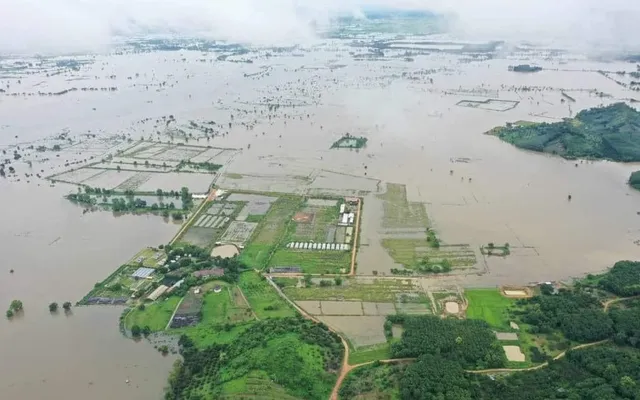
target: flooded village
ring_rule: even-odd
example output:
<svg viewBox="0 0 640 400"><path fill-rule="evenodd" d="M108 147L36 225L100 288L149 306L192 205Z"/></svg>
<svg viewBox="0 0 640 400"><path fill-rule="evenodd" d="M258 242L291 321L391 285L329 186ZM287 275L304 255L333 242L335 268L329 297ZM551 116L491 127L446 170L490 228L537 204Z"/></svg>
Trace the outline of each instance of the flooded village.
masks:
<svg viewBox="0 0 640 400"><path fill-rule="evenodd" d="M0 305L19 298L24 310L0 322L0 360L0 391L6 399L75 398L108 399L160 399L176 358L177 330L201 344L243 329L243 324L303 312L347 337L354 352L385 343L385 317L397 314L459 315L466 308L465 288L500 288L508 298L528 297L528 287L543 282L563 282L603 271L619 260L635 260L640 252L640 193L628 185L629 176L640 164L566 158L522 150L486 132L519 121L552 123L575 117L581 110L623 102L637 109L640 65L622 57L600 60L559 49L503 42L472 42L430 32L387 32L385 26L345 25L302 46L264 47L194 39L139 38L125 41L108 54L0 58L0 133L3 269L0 273ZM131 327L148 325L150 339L131 340ZM71 312L50 313L47 304L73 302ZM218 279L238 272L234 260L239 260L247 270L230 280ZM215 298L221 293L229 298L218 310ZM149 309L162 317L148 324ZM518 346L512 361L525 356Z"/></svg>

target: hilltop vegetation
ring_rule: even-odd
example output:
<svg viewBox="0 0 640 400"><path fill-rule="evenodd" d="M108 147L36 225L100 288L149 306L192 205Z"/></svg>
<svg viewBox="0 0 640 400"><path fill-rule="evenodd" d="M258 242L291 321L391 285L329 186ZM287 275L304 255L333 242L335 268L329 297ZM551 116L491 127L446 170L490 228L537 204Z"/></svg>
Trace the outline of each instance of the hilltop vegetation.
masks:
<svg viewBox="0 0 640 400"><path fill-rule="evenodd" d="M491 132L501 139L523 149L554 154L570 159L580 158L595 159L605 159L625 162L640 161L640 113L633 108L623 103L617 103L609 106L584 110L578 113L574 119L566 119L561 122L554 123L524 124L509 124L505 127L495 129Z"/></svg>
<svg viewBox="0 0 640 400"><path fill-rule="evenodd" d="M344 350L338 336L330 332L326 326L318 324L297 317L293 318L271 319L257 322L229 344L215 344L200 351L186 335L180 338L180 352L185 361L177 361L169 379L169 385L165 393L165 400L190 399L216 399L225 396L240 398L260 396L265 399L327 399L336 378L336 371L339 369Z"/></svg>
<svg viewBox="0 0 640 400"><path fill-rule="evenodd" d="M636 171L631 174L628 182L630 186L637 190L640 190L640 171Z"/></svg>

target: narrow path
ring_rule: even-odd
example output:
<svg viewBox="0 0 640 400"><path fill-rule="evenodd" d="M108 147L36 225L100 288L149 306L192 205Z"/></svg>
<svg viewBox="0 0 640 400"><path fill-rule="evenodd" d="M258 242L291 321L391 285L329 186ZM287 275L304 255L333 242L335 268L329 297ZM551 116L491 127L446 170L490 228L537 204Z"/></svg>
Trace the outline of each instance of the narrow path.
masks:
<svg viewBox="0 0 640 400"><path fill-rule="evenodd" d="M640 298L640 295L635 295L637 296L623 297L611 299L603 303L604 312L607 312L610 306L613 304L624 301L637 298Z"/></svg>
<svg viewBox="0 0 640 400"><path fill-rule="evenodd" d="M259 321L260 320L255 312L248 301L244 294L242 290L239 286L236 286L248 308L250 309L255 319Z"/></svg>
<svg viewBox="0 0 640 400"><path fill-rule="evenodd" d="M499 368L495 369L475 370L466 370L465 372L476 374L494 373L507 372L519 372L536 370L544 367L548 366L549 362L545 362L538 365L532 367L524 368ZM610 339L605 339L600 341L583 344L575 346L553 357L553 361L559 360L565 356L568 351L571 351L589 347L594 346L605 343L610 341Z"/></svg>
<svg viewBox="0 0 640 400"><path fill-rule="evenodd" d="M348 364L348 361L350 352L348 343L340 333L329 325L325 324L331 332L335 333L340 337L344 350L344 355L340 373L332 391L330 398L330 400L338 400L338 391L342 382L348 373L353 367ZM322 322L302 309L285 295L277 284L275 284L270 276L265 276L268 282L273 286L277 293L305 318L317 323L322 323Z"/></svg>
<svg viewBox="0 0 640 400"><path fill-rule="evenodd" d="M165 330L169 329L171 323L179 307L183 301L186 296L183 296L175 308L165 328Z"/></svg>
<svg viewBox="0 0 640 400"><path fill-rule="evenodd" d="M360 225L362 203L362 199L358 198L358 207L355 225L355 230L352 253L351 259L351 263L349 276L355 276L355 267L357 250L359 237Z"/></svg>

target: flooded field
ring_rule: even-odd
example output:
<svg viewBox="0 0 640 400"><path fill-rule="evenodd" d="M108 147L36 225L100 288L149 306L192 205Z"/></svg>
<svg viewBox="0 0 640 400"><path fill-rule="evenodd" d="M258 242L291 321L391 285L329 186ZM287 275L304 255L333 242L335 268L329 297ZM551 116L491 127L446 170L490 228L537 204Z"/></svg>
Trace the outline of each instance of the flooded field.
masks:
<svg viewBox="0 0 640 400"><path fill-rule="evenodd" d="M302 212L319 214L324 196L360 196L364 197L356 275L388 277L403 264L426 258L439 265L447 258L453 272L435 280L473 286L521 285L536 281L560 280L602 270L621 259L636 259L640 251L640 195L625 184L636 165L608 162L574 161L523 151L483 133L511 121L553 122L575 115L580 109L640 98L614 71L636 71L635 63L589 61L584 56L542 50L471 56L454 49L405 56L406 47L390 46L376 56L339 39L326 39L312 45L279 51L257 48L235 53L224 49L164 51L62 58L87 61L76 68L53 67L56 62L15 70L11 60L0 61L0 147L12 168L0 182L4 277L0 281L0 305L21 298L25 307L24 317L0 321L0 359L12 361L0 366L0 391L9 398L69 397L147 399L160 397L172 360L163 358L150 345L126 340L117 332L118 308L77 308L70 317L49 315L48 302L77 301L97 283L144 247L168 243L179 227L158 216L114 216L109 212L88 212L62 198L77 187L61 183L51 186L45 177L92 187L149 192L187 188L194 193L206 193L212 184L224 189L257 192L243 209L229 209L240 221L229 226L223 205L209 211L185 234L185 241L210 246L215 228L225 241L242 246L252 235L258 242L282 227L269 221L272 214L293 212L301 204L281 205L269 193L292 193L318 199ZM365 326L373 333L355 339L361 346L385 341L381 326L385 312L368 312L368 303L396 303L392 290L373 298L353 294L362 323L324 308L342 293L306 300L321 303L325 322L359 334ZM346 134L367 139L363 148L330 148ZM510 65L535 60L544 70L527 74L508 71ZM490 256L479 249L489 243L509 244L509 256ZM294 233L317 240L329 234L314 225ZM426 313L424 304L398 303L396 307L414 313ZM287 266L296 264L283 251L275 261ZM440 247L434 248L424 235L435 231ZM335 264L342 270L349 256L346 252ZM445 303L449 313L457 313L457 303ZM255 229L264 214L267 229ZM276 212L265 214L273 202Z"/></svg>

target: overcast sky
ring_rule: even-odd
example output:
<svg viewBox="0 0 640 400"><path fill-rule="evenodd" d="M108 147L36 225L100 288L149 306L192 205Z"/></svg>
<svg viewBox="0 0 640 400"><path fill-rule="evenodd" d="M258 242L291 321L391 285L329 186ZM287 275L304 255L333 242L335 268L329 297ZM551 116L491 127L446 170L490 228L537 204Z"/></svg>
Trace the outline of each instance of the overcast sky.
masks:
<svg viewBox="0 0 640 400"><path fill-rule="evenodd" d="M93 50L97 51L106 50L112 41L114 33L135 35L149 31L195 35L260 44L302 42L313 37L308 23L311 18L322 23L337 12L348 12L359 16L363 7L386 7L427 10L455 17L454 32L461 37L486 39L531 40L596 49L605 47L630 50L640 50L640 0L538 0L532 1L510 0L0 0L0 52L59 52Z"/></svg>

